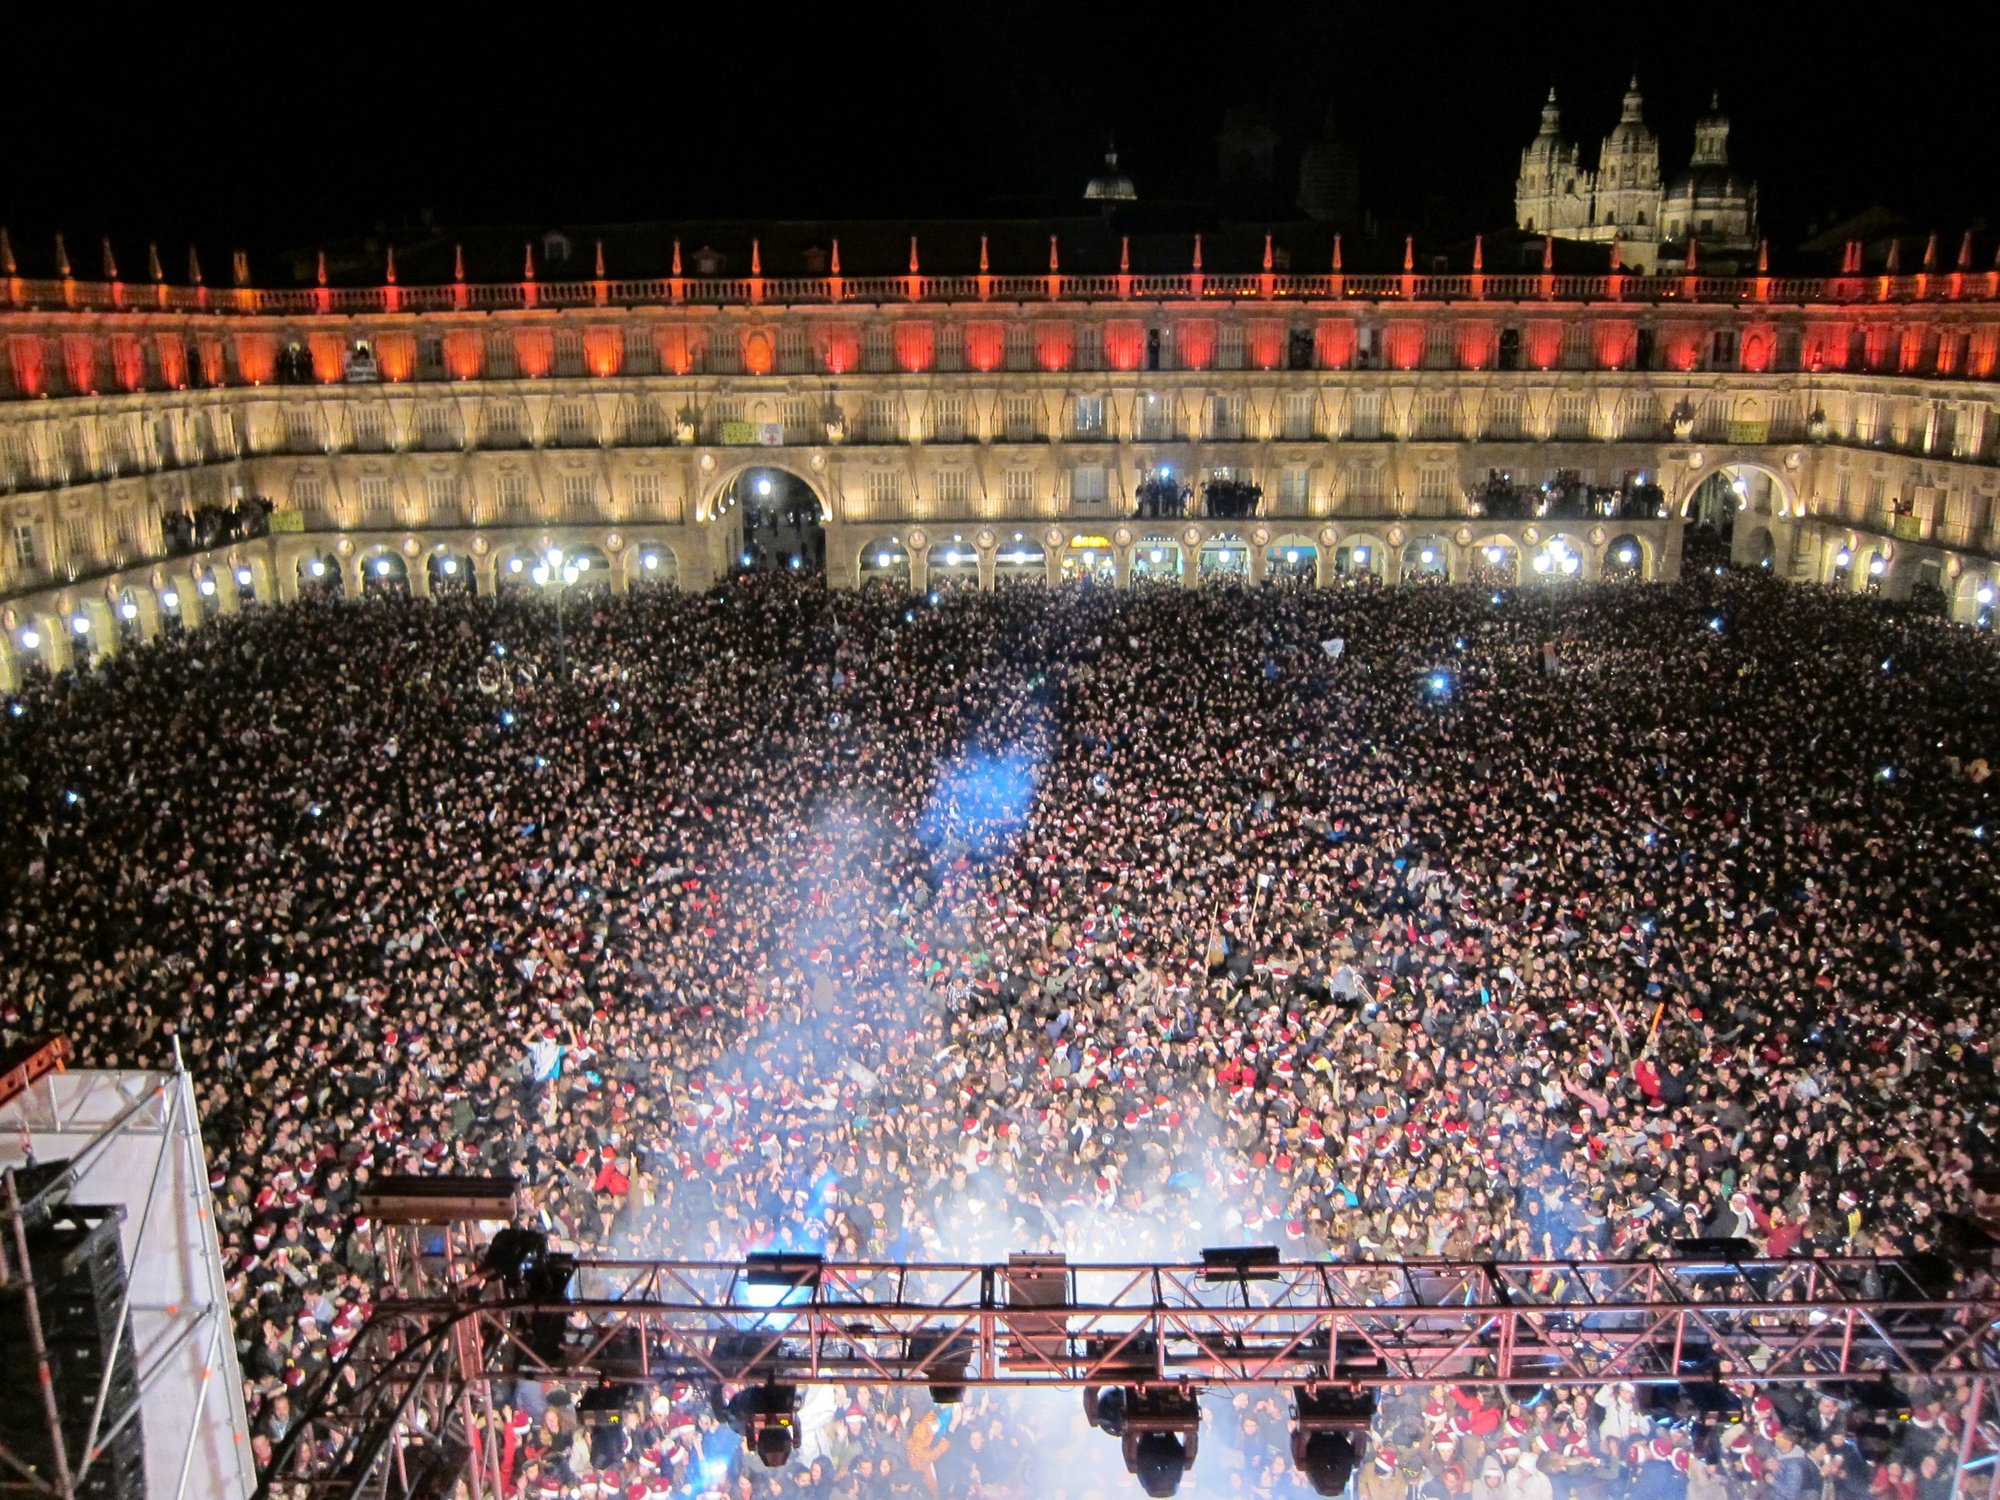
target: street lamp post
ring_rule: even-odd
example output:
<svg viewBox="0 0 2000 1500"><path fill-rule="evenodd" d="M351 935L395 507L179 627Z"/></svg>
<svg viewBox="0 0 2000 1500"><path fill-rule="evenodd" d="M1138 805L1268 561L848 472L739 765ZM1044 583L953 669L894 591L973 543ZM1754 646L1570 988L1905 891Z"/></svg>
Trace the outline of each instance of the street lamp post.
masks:
<svg viewBox="0 0 2000 1500"><path fill-rule="evenodd" d="M548 549L543 562L536 565L531 575L536 585L555 589L559 677L566 682L570 676L567 658L565 607L567 588L575 583L588 566L588 559L580 558L566 560L560 548Z"/></svg>

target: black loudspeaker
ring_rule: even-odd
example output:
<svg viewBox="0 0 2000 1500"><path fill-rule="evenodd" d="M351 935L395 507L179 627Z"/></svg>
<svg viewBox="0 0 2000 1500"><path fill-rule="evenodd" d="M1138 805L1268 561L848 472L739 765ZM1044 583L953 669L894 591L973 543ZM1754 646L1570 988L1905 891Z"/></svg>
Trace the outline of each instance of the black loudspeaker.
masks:
<svg viewBox="0 0 2000 1500"><path fill-rule="evenodd" d="M34 1299L50 1369L62 1443L73 1473L78 1464L107 1366L111 1372L97 1438L102 1452L77 1491L80 1500L146 1500L146 1481L137 1371L129 1322L118 1339L117 1316L125 1297L127 1274L120 1237L123 1208L59 1204L42 1204L27 1214L25 1226ZM44 1401L35 1375L35 1359L28 1317L28 1286L18 1279L0 1286L0 1369L11 1373L0 1385L0 1442L41 1475L53 1479L55 1460Z"/></svg>

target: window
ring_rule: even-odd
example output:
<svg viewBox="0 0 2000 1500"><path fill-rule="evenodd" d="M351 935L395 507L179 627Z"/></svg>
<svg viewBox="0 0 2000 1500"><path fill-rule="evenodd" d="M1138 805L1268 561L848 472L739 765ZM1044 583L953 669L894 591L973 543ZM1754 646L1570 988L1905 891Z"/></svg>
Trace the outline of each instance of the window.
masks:
<svg viewBox="0 0 2000 1500"><path fill-rule="evenodd" d="M511 448L521 446L524 439L525 420L523 410L513 401L487 403L482 413L482 444L490 448Z"/></svg>
<svg viewBox="0 0 2000 1500"><path fill-rule="evenodd" d="M294 454L304 454L320 451L317 414L312 408L290 408L285 415L285 451Z"/></svg>
<svg viewBox="0 0 2000 1500"><path fill-rule="evenodd" d="M315 475L299 475L294 477L291 487L291 496L294 509L304 513L316 513L324 508L324 485L322 479Z"/></svg>
<svg viewBox="0 0 2000 1500"><path fill-rule="evenodd" d="M1426 329L1423 362L1424 368L1437 369L1449 368L1454 364L1456 331L1449 323L1433 322Z"/></svg>
<svg viewBox="0 0 2000 1500"><path fill-rule="evenodd" d="M643 513L655 513L661 508L663 489L662 477L656 473L640 473L632 476L630 483L630 499L634 509Z"/></svg>
<svg viewBox="0 0 2000 1500"><path fill-rule="evenodd" d="M1738 356L1738 334L1731 330L1717 330L1712 336L1711 356L1713 363L1717 368L1727 369L1735 367Z"/></svg>
<svg viewBox="0 0 2000 1500"><path fill-rule="evenodd" d="M559 403L556 410L556 435L558 443L564 446L589 446L595 442L594 422L589 403L582 400L567 400Z"/></svg>
<svg viewBox="0 0 2000 1500"><path fill-rule="evenodd" d="M595 477L589 474L567 473L562 476L562 500L565 511L571 514L586 514L595 509Z"/></svg>
<svg viewBox="0 0 2000 1500"><path fill-rule="evenodd" d="M65 518L63 525L64 557L70 566L75 567L87 562L93 555L95 550L92 544L90 522L86 516L76 515Z"/></svg>
<svg viewBox="0 0 2000 1500"><path fill-rule="evenodd" d="M901 476L899 471L892 469L876 469L869 472L868 479L868 498L871 508L882 510L892 509L901 503Z"/></svg>
<svg viewBox="0 0 2000 1500"><path fill-rule="evenodd" d="M963 370L963 329L959 324L947 323L938 328L936 355L937 369L946 372L957 372Z"/></svg>
<svg viewBox="0 0 2000 1500"><path fill-rule="evenodd" d="M811 348L806 328L787 324L779 329L777 352L778 367L781 373L801 373L809 370L811 362Z"/></svg>
<svg viewBox="0 0 2000 1500"><path fill-rule="evenodd" d="M1347 478L1346 491L1349 504L1366 504L1379 502L1381 497L1380 467L1377 463L1352 463L1347 466Z"/></svg>
<svg viewBox="0 0 2000 1500"><path fill-rule="evenodd" d="M1450 391L1426 391L1422 397L1419 418L1418 436L1431 439L1444 439L1453 435L1453 397Z"/></svg>
<svg viewBox="0 0 2000 1500"><path fill-rule="evenodd" d="M527 474L517 472L503 472L497 477L495 485L495 502L500 512L517 516L525 514L529 503Z"/></svg>
<svg viewBox="0 0 2000 1500"><path fill-rule="evenodd" d="M427 514L433 520L449 515L456 507L458 492L458 480L455 474L430 474L425 477L425 490Z"/></svg>
<svg viewBox="0 0 2000 1500"><path fill-rule="evenodd" d="M352 446L356 451L377 452L387 449L387 415L383 408L369 403L352 408L351 413Z"/></svg>
<svg viewBox="0 0 2000 1500"><path fill-rule="evenodd" d="M886 372L893 369L894 359L893 329L886 323L870 324L865 330L863 355L864 369L873 372Z"/></svg>
<svg viewBox="0 0 2000 1500"><path fill-rule="evenodd" d="M1450 471L1445 465L1427 464L1419 470L1419 500L1429 502L1443 502L1450 497Z"/></svg>
<svg viewBox="0 0 2000 1500"><path fill-rule="evenodd" d="M1306 466L1290 466L1280 471L1277 492L1278 507L1282 511L1304 511L1310 507L1310 473Z"/></svg>
<svg viewBox="0 0 2000 1500"><path fill-rule="evenodd" d="M1582 320L1572 320L1563 325L1559 357L1562 367L1570 369L1588 368L1590 363L1590 345L1591 329L1589 324Z"/></svg>
<svg viewBox="0 0 2000 1500"><path fill-rule="evenodd" d="M446 375L443 341L438 334L426 334L418 342L418 378L425 380L443 380Z"/></svg>
<svg viewBox="0 0 2000 1500"><path fill-rule="evenodd" d="M1035 475L1032 470L1018 468L1006 470L1004 482L1004 498L1009 507L1031 507L1035 501Z"/></svg>
<svg viewBox="0 0 2000 1500"><path fill-rule="evenodd" d="M1139 407L1140 440L1145 441L1171 441L1175 435L1171 402L1163 399L1156 393L1149 393L1142 398Z"/></svg>
<svg viewBox="0 0 2000 1500"><path fill-rule="evenodd" d="M650 329L643 325L632 325L624 328L622 369L631 375L659 373L658 351Z"/></svg>
<svg viewBox="0 0 2000 1500"><path fill-rule="evenodd" d="M492 334L487 338L483 367L489 378L515 378L519 375L515 342L511 333Z"/></svg>
<svg viewBox="0 0 2000 1500"><path fill-rule="evenodd" d="M931 416L933 441L941 442L962 442L965 438L964 406L962 398L955 396L937 397L933 403Z"/></svg>
<svg viewBox="0 0 2000 1500"><path fill-rule="evenodd" d="M804 444L815 440L815 436L811 430L811 412L809 404L805 398L784 398L780 404L780 415L784 441L788 444ZM824 438L823 427L817 436Z"/></svg>
<svg viewBox="0 0 2000 1500"><path fill-rule="evenodd" d="M1010 395L1005 398L1003 410L1004 436L1007 441L1031 441L1040 436L1036 410L1036 399L1031 395Z"/></svg>
<svg viewBox="0 0 2000 1500"><path fill-rule="evenodd" d="M1565 391L1559 394L1556 415L1556 435L1563 438L1580 439L1589 437L1589 393L1577 391Z"/></svg>
<svg viewBox="0 0 2000 1500"><path fill-rule="evenodd" d="M666 439L666 424L659 403L649 399L638 399L628 408L625 426L625 441L627 445L644 447L661 444Z"/></svg>
<svg viewBox="0 0 2000 1500"><path fill-rule="evenodd" d="M1106 436L1105 401L1101 396L1076 397L1073 406L1073 432L1076 437L1101 439Z"/></svg>
<svg viewBox="0 0 2000 1500"><path fill-rule="evenodd" d="M1289 392L1284 399L1282 422L1282 435L1285 439L1295 441L1309 440L1313 434L1314 396L1312 392Z"/></svg>
<svg viewBox="0 0 2000 1500"><path fill-rule="evenodd" d="M1080 466L1073 470L1071 476L1071 500L1074 507L1101 507L1108 502L1108 471L1102 466Z"/></svg>
<svg viewBox="0 0 2000 1500"><path fill-rule="evenodd" d="M120 505L112 512L112 543L118 559L122 561L130 552L135 544L137 533L137 521L132 507Z"/></svg>
<svg viewBox="0 0 2000 1500"><path fill-rule="evenodd" d="M1495 392L1489 399L1487 418L1487 432L1489 437L1505 440L1515 440L1521 436L1521 398L1518 391Z"/></svg>
<svg viewBox="0 0 2000 1500"><path fill-rule="evenodd" d="M1034 359L1033 331L1027 323L1018 321L1007 325L1005 337L1005 363L1008 370L1025 370L1033 367Z"/></svg>
<svg viewBox="0 0 2000 1500"><path fill-rule="evenodd" d="M554 373L560 376L578 376L584 373L585 348L581 331L572 327L561 327L555 332L554 347Z"/></svg>
<svg viewBox="0 0 2000 1500"><path fill-rule="evenodd" d="M1240 440L1243 436L1244 414L1244 399L1239 395L1218 395L1210 398L1208 413L1208 435L1211 440L1225 441Z"/></svg>
<svg viewBox="0 0 2000 1500"><path fill-rule="evenodd" d="M12 535L14 559L17 568L31 570L38 566L39 551L35 525L31 523L19 523L14 526Z"/></svg>
<svg viewBox="0 0 2000 1500"><path fill-rule="evenodd" d="M1382 438L1382 399L1379 392L1361 392L1354 396L1350 415L1349 436L1357 441L1376 441Z"/></svg>
<svg viewBox="0 0 2000 1500"><path fill-rule="evenodd" d="M459 447L456 414L451 406L440 402L424 403L419 410L419 437L421 448L432 451L449 450Z"/></svg>
<svg viewBox="0 0 2000 1500"><path fill-rule="evenodd" d="M866 407L866 441L878 443L894 443L902 440L900 400L894 395L882 396L869 396Z"/></svg>
<svg viewBox="0 0 2000 1500"><path fill-rule="evenodd" d="M940 507L965 505L968 493L968 473L965 469L953 467L939 471L936 482L936 497Z"/></svg>
<svg viewBox="0 0 2000 1500"><path fill-rule="evenodd" d="M1242 369L1244 361L1244 329L1240 323L1224 322L1219 329L1217 361L1217 368L1232 370Z"/></svg>
<svg viewBox="0 0 2000 1500"><path fill-rule="evenodd" d="M360 505L364 513L375 515L387 514L392 508L393 500L391 483L388 477L379 475L368 475L361 478L359 484Z"/></svg>

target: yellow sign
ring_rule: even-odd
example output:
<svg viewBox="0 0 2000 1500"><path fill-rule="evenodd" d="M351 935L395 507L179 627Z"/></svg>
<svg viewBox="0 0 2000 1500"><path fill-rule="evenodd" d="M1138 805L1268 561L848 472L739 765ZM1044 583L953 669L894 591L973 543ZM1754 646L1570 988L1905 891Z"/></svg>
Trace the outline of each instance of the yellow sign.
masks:
<svg viewBox="0 0 2000 1500"><path fill-rule="evenodd" d="M272 513L268 519L268 529L273 533L301 533L305 530L303 512L295 510L280 510Z"/></svg>

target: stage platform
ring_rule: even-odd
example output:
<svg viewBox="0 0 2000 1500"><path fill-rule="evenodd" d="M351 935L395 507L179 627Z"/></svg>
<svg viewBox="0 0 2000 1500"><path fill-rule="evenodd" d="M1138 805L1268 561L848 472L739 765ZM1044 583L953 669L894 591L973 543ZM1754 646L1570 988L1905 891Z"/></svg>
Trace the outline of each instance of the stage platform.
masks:
<svg viewBox="0 0 2000 1500"><path fill-rule="evenodd" d="M0 1169L72 1160L75 1168L65 1194L70 1205L119 1205L125 1210L120 1235L129 1272L131 1341L137 1370L148 1500L248 1500L256 1484L240 1374L208 1184L208 1171L189 1080L183 1072L77 1070L45 1073L0 1106ZM5 1378L33 1382L32 1369L8 1371ZM84 1467L81 1453L68 1454L72 1470ZM19 1270L9 1245L8 1275Z"/></svg>

